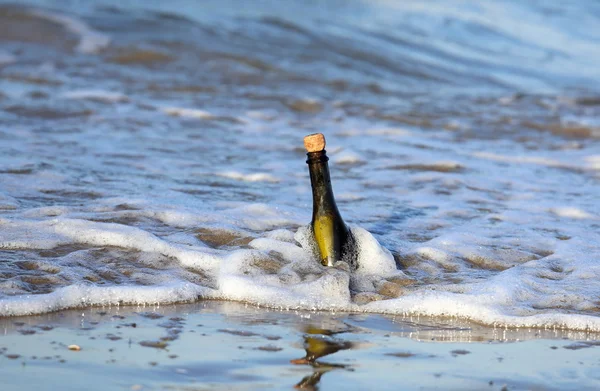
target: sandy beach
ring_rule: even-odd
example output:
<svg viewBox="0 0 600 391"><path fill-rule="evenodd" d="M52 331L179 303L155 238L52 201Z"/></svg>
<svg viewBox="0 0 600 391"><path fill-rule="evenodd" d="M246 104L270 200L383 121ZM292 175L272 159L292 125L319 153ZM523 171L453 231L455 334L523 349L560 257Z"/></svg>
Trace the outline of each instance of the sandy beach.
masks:
<svg viewBox="0 0 600 391"><path fill-rule="evenodd" d="M313 312L275 311L232 302L207 301L198 303L155 307L94 308L59 312L39 316L4 318L0 321L0 336L2 390L221 390L299 389L398 390L593 390L600 386L599 356L600 342L597 334L559 330L526 330L488 328L462 321L419 318L403 319L378 315Z"/></svg>

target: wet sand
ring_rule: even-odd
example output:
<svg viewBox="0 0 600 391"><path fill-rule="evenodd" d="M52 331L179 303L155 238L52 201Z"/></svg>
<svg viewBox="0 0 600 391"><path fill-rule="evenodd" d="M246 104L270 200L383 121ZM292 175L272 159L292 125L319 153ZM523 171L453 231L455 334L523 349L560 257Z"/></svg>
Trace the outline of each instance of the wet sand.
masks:
<svg viewBox="0 0 600 391"><path fill-rule="evenodd" d="M309 390L419 389L468 390L583 390L600 388L599 334L564 330L502 329L485 327L455 319L407 318L375 315L320 312L275 311L232 302L205 301L193 304L153 307L103 307L58 312L39 316L2 318L0 324L3 336L0 340L0 374L3 380L2 390L247 390L299 388Z"/></svg>

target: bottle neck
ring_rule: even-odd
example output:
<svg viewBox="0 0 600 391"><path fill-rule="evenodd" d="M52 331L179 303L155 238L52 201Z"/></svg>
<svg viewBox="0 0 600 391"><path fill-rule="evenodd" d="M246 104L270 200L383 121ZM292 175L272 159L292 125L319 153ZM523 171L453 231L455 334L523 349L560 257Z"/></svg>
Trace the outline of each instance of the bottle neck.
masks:
<svg viewBox="0 0 600 391"><path fill-rule="evenodd" d="M331 184L330 174L328 164L329 159L326 155L326 150L316 152L311 152L307 154L308 158L307 163L309 167L310 176L313 196L313 220L316 215L326 213L333 214L339 216L340 215L336 205Z"/></svg>

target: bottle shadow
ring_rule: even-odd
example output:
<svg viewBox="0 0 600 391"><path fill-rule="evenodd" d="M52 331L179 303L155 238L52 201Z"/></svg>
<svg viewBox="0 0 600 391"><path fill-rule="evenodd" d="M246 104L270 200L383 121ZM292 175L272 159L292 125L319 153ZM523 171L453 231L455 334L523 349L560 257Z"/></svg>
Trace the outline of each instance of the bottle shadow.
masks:
<svg viewBox="0 0 600 391"><path fill-rule="evenodd" d="M304 343L306 354L303 358L289 360L291 363L297 365L310 365L313 369L313 373L305 377L293 387L304 390L314 391L318 390L318 385L323 375L328 372L339 369L354 370L348 365L316 361L321 358L335 353L341 350L346 350L351 349L356 346L352 342L346 341L333 337L333 335L350 331L351 330L336 331L321 329L313 326L309 326L305 328Z"/></svg>

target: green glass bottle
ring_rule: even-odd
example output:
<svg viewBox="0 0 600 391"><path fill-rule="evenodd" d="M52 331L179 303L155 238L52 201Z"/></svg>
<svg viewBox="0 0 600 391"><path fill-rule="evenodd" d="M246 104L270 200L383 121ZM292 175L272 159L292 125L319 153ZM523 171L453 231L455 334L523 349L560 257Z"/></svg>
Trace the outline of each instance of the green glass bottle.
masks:
<svg viewBox="0 0 600 391"><path fill-rule="evenodd" d="M313 212L311 225L320 256L322 266L333 266L335 262L343 260L351 264L348 254L352 249L353 240L350 232L343 220L336 205L332 189L327 157L325 149L325 138L321 133L307 135L304 140L308 158L307 163L309 167L313 198Z"/></svg>

